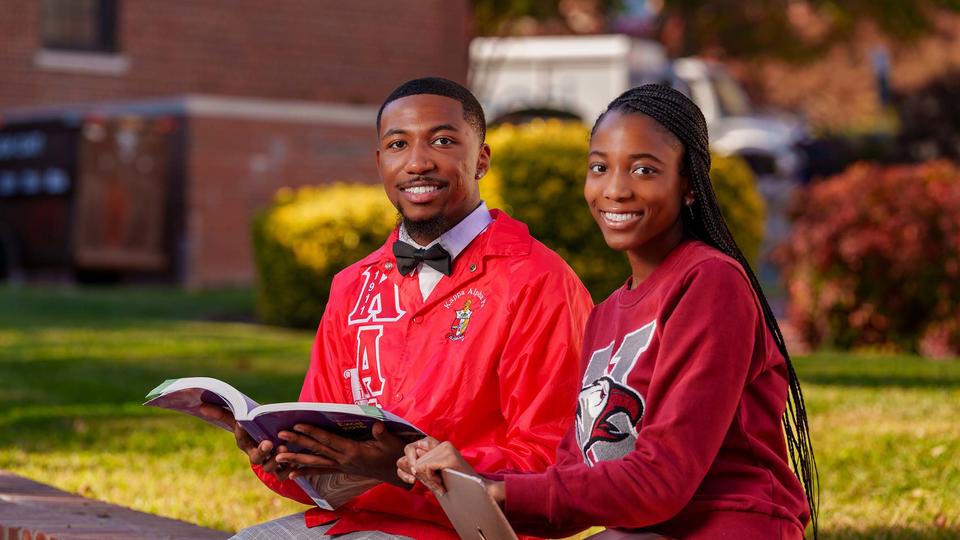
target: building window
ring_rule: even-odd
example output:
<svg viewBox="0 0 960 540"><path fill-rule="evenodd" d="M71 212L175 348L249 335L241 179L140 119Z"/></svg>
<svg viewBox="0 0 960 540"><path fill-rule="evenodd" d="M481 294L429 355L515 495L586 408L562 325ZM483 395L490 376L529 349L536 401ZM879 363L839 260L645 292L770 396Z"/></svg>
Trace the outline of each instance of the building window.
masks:
<svg viewBox="0 0 960 540"><path fill-rule="evenodd" d="M117 0L42 0L41 32L43 48L48 49L113 53L117 51Z"/></svg>

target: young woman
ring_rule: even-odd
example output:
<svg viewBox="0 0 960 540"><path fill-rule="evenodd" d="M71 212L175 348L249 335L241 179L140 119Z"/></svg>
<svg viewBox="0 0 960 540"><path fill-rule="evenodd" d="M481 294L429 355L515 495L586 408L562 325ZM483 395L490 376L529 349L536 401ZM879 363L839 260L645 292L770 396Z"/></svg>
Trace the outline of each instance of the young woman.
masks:
<svg viewBox="0 0 960 540"><path fill-rule="evenodd" d="M583 372L575 423L560 445L557 463L543 473L500 473L486 476L487 492L499 503L518 532L540 536L562 537L595 525L648 532L686 539L800 539L812 516L816 538L816 471L801 391L778 326L756 278L733 239L721 215L709 178L710 158L705 118L693 102L668 86L646 85L627 91L612 102L596 122L591 137L584 197L609 247L627 254L633 273L624 285L594 309L587 324L582 357ZM438 472L445 467L473 473L452 443L426 439L409 445L398 464L398 475L409 484L419 479L440 494L443 489Z"/></svg>

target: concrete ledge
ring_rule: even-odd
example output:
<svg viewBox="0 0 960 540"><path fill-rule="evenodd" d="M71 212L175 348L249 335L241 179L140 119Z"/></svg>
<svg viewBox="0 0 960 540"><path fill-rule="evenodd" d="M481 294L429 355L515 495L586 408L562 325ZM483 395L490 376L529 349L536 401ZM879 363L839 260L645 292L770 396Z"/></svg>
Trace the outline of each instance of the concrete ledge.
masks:
<svg viewBox="0 0 960 540"><path fill-rule="evenodd" d="M68 493L44 484L0 470L0 540L100 540L123 539L138 540L157 539L180 540L218 540L228 538L230 533L201 527L185 522L149 514Z"/></svg>

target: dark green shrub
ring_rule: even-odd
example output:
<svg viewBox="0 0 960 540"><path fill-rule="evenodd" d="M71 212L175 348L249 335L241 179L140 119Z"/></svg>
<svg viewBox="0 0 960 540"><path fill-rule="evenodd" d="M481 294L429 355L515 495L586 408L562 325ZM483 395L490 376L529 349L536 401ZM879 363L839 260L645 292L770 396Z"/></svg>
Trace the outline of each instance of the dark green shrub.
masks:
<svg viewBox="0 0 960 540"><path fill-rule="evenodd" d="M756 178L746 162L741 158L733 156L723 156L713 155L710 175L713 188L716 194L721 211L734 238L746 258L756 270L760 250L764 237L764 226L766 214L766 206L756 187Z"/></svg>
<svg viewBox="0 0 960 540"><path fill-rule="evenodd" d="M584 201L582 190L587 164L589 130L580 123L536 120L522 125L502 125L489 131L487 137L492 153L490 174L481 182L481 190L488 205L500 207L528 225L533 236L553 249L568 262L597 300L604 298L624 281L630 272L626 259L608 248Z"/></svg>

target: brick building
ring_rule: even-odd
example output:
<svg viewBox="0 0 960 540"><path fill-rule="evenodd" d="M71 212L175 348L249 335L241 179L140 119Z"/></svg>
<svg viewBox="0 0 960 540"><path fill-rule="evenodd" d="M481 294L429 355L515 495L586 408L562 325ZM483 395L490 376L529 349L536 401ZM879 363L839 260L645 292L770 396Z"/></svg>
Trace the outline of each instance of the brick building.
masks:
<svg viewBox="0 0 960 540"><path fill-rule="evenodd" d="M402 81L418 76L439 75L465 83L470 26L469 0L398 0L386 5L376 0L317 0L156 2L149 0L0 0L0 267L0 273L118 273L197 286L250 283L253 276L249 231L252 214L266 205L277 188L344 180L375 182L373 126L376 110L386 93Z"/></svg>

